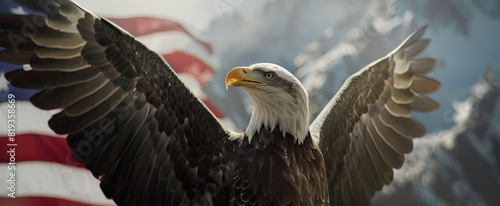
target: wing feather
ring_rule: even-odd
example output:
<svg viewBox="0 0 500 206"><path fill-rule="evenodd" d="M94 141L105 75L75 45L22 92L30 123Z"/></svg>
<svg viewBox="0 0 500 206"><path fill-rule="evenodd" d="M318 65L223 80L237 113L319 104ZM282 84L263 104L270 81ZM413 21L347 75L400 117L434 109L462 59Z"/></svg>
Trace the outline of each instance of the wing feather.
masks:
<svg viewBox="0 0 500 206"><path fill-rule="evenodd" d="M194 96L163 59L115 25L83 9L69 0L13 0L17 4L38 12L37 15L0 14L0 46L8 49L0 51L0 61L22 64L30 64L31 70L16 70L5 75L13 86L43 90L31 98L33 104L42 109L63 109L49 120L49 125L57 134L68 134L67 141L74 159L85 164L95 177L101 179L101 188L106 196L120 205L188 205L207 204L224 205L228 203L231 185L224 182L223 178L230 177L232 144L228 139L231 132L222 126L202 102ZM28 34L23 32L27 24L32 31ZM12 36L16 38L16 42L11 41ZM214 186L214 190L205 189Z"/></svg>
<svg viewBox="0 0 500 206"><path fill-rule="evenodd" d="M65 87L59 87L45 90L31 97L31 102L36 106L42 109L47 109L47 110L60 108L64 108L69 106L81 99L93 94L105 85L110 82L109 79L107 79L101 74L87 82L86 82Z"/></svg>
<svg viewBox="0 0 500 206"><path fill-rule="evenodd" d="M415 75L421 75L426 74L430 72L434 69L436 64L436 60L433 58L424 58L420 59L415 59L410 61L411 72ZM416 77L418 76L414 76L414 78Z"/></svg>
<svg viewBox="0 0 500 206"><path fill-rule="evenodd" d="M440 86L440 82L424 75L432 71L437 61L432 58L412 59L421 52L430 44L430 39L421 39L427 27L427 25L411 35L399 46L385 57L369 65L350 77L310 126L311 134L316 138L325 158L328 180L330 198L335 205L369 205L372 197L377 190L381 190L384 184L389 184L393 178L393 169L402 167L405 155L413 150L413 138L424 136L426 131L424 126L412 117L412 112L429 112L438 108L439 104L430 98L423 95L432 93L438 90Z"/></svg>
<svg viewBox="0 0 500 206"><path fill-rule="evenodd" d="M387 109L391 115L398 117L403 117L407 118L411 117L411 106L408 104L399 104L393 101L393 100L391 97L384 105L385 109Z"/></svg>
<svg viewBox="0 0 500 206"><path fill-rule="evenodd" d="M12 79L11 83L23 88L34 89L47 89L59 87L65 87L73 85L87 82L97 77L100 73L98 69L94 68L90 68L84 70L73 72L59 72L61 71L44 72L29 70L31 71L17 70L9 73L6 77Z"/></svg>
<svg viewBox="0 0 500 206"><path fill-rule="evenodd" d="M47 59L49 58L66 59L70 59L75 58L81 55L81 54L83 47L78 47L74 49L61 49L55 48L39 47L34 50L39 58L43 58Z"/></svg>
<svg viewBox="0 0 500 206"><path fill-rule="evenodd" d="M432 99L426 96L421 95L417 93L415 96L415 99L410 105L414 111L422 113L430 112L435 110L439 108L440 107L439 103L438 103Z"/></svg>
<svg viewBox="0 0 500 206"><path fill-rule="evenodd" d="M7 49L9 50L4 50L0 51L0 58L7 59L9 60L5 62L15 64L25 64L29 63L32 57L36 53L33 51L19 51L15 52L11 49Z"/></svg>
<svg viewBox="0 0 500 206"><path fill-rule="evenodd" d="M377 135L388 145L395 151L400 154L408 153L412 151L413 147L412 141L411 139L407 139L402 136L383 124L380 119L379 116L374 116L376 117L371 118L375 130Z"/></svg>
<svg viewBox="0 0 500 206"><path fill-rule="evenodd" d="M392 180L392 176L386 176L386 171L390 169L390 165L385 160L383 156L382 149L385 149L382 147L377 147L377 144L382 145L380 144L384 144L385 147L389 147L385 143L383 139L379 136L376 130L373 125L372 121L367 121L366 124L366 128L369 135L369 138L366 139L366 145L370 153L371 159L372 160L375 166L376 170L371 172L376 172L381 179L384 183L384 184L388 184Z"/></svg>
<svg viewBox="0 0 500 206"><path fill-rule="evenodd" d="M414 43L409 45L405 48L405 55L411 57L415 56L419 54L430 44L431 40L429 39L420 39Z"/></svg>
<svg viewBox="0 0 500 206"><path fill-rule="evenodd" d="M386 139L383 138L375 131L369 135L373 134L373 139L375 139L378 141L371 141L374 143L376 151L378 151L385 162L386 163L390 166L394 168L398 168L401 167L404 161L404 157L403 157L402 153L397 150L392 146L388 144Z"/></svg>
<svg viewBox="0 0 500 206"><path fill-rule="evenodd" d="M382 122L387 126L393 129L401 135L407 138L418 137L424 136L426 132L426 130L424 126L419 122L412 117L408 118L397 117L392 115L385 109L384 109L382 110L381 110L379 115Z"/></svg>
<svg viewBox="0 0 500 206"><path fill-rule="evenodd" d="M361 136L363 138L357 138L352 141L356 141L356 144L353 144L355 154L353 156L357 156L361 159L366 158L370 158L370 157L367 153L366 148L362 139L367 137L363 136L367 134L365 134ZM384 184L380 181L375 172L373 172L366 175L359 175L359 177L363 183L364 182L369 187L378 187L378 185L382 185ZM373 165L374 164L358 164L359 170L360 171L370 170L371 171L376 171L376 170ZM369 193L370 197L373 196L374 192L369 190L366 190L367 193Z"/></svg>
<svg viewBox="0 0 500 206"><path fill-rule="evenodd" d="M30 38L36 45L45 47L49 48L70 49L75 49L84 46L86 42L82 38L80 34L76 33L68 33L60 31L52 30L47 28L39 31L35 35Z"/></svg>
<svg viewBox="0 0 500 206"><path fill-rule="evenodd" d="M43 59L36 57L32 58L30 62L29 61L31 68L35 71L64 71L68 72L77 71L83 69L89 68L91 66L90 65L82 59L84 58L80 56L75 58L67 59Z"/></svg>
<svg viewBox="0 0 500 206"><path fill-rule="evenodd" d="M414 76L414 83L411 88L414 92L424 94L428 94L432 93L436 91L440 88L440 82L430 77L424 76Z"/></svg>

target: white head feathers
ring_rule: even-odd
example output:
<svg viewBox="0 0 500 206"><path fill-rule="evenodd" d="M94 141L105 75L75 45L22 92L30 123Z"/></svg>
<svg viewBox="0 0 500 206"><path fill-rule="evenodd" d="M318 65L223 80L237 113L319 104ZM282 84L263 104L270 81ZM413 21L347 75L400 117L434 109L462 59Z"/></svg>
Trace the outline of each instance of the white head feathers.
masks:
<svg viewBox="0 0 500 206"><path fill-rule="evenodd" d="M308 95L304 87L297 78L285 69L278 65L267 63L252 64L248 69L252 72L259 72L266 76L265 85L260 85L256 87L243 87L253 101L254 107L252 115L248 126L246 132L249 137L250 142L252 138L262 127L273 130L278 126L284 136L288 133L294 137L299 144L303 143L304 139L308 135L309 117Z"/></svg>

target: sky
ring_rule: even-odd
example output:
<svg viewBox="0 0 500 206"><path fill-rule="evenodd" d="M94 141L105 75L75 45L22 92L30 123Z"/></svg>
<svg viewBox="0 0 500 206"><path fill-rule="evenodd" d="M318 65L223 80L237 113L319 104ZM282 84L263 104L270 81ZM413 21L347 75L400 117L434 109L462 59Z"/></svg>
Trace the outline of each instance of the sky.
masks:
<svg viewBox="0 0 500 206"><path fill-rule="evenodd" d="M229 17L234 12L238 12L244 16L250 17L246 14L254 13L252 11L258 10L268 0L255 0L251 2L242 0L143 0L139 1L133 0L74 0L83 7L97 14L106 14L107 17L121 17L133 15L144 16L150 16L166 18L178 21L193 31L201 35L209 29L210 22L216 19ZM115 4L120 7L111 8L108 6Z"/></svg>

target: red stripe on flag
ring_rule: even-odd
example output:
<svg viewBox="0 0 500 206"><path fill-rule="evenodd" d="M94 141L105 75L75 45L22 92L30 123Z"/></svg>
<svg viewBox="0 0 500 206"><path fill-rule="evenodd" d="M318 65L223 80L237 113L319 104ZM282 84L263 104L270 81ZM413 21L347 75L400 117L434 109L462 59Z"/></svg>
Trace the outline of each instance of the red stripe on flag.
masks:
<svg viewBox="0 0 500 206"><path fill-rule="evenodd" d="M164 59L165 59L175 72L180 73L188 73L196 77L202 87L206 85L210 80L212 78L213 72L212 68L199 59L191 55L181 51L175 51L175 52L167 54L162 55Z"/></svg>
<svg viewBox="0 0 500 206"><path fill-rule="evenodd" d="M55 198L43 197L22 197L10 198L0 197L0 201L1 205L10 206L44 206L48 205L53 206L96 206L96 205L80 203L69 200Z"/></svg>
<svg viewBox="0 0 500 206"><path fill-rule="evenodd" d="M107 18L111 21L126 30L134 36L138 36L145 35L157 32L168 31L181 31L186 33L190 35L194 39L204 46L210 53L213 53L211 45L205 42L198 39L188 32L183 26L176 22L169 20L150 17L135 17L131 18Z"/></svg>
<svg viewBox="0 0 500 206"><path fill-rule="evenodd" d="M216 107L207 99L202 99L203 103L208 107L217 118L223 118L222 114L218 111Z"/></svg>
<svg viewBox="0 0 500 206"><path fill-rule="evenodd" d="M0 137L0 151L8 151L12 148L15 148L15 162L26 161L41 161L54 162L77 167L84 167L83 163L78 163L72 156L68 145L65 138L56 137L34 134L20 134L15 136L15 142L9 142L7 137ZM6 163L10 162L10 153L4 152L0 156L0 162ZM15 146L9 146L7 145L12 143L18 144Z"/></svg>

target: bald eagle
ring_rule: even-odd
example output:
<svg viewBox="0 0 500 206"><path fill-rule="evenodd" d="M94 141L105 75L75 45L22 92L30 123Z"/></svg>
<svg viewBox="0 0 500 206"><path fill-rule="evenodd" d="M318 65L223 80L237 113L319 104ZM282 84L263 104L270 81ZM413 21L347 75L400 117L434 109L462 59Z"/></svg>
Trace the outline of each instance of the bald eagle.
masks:
<svg viewBox="0 0 500 206"><path fill-rule="evenodd" d="M75 159L85 165L100 182L100 186L105 195L121 205L369 205L374 193L393 180L393 168L401 168L405 155L413 150L412 138L424 136L426 129L412 116L411 112L429 112L438 108L439 104L424 95L437 91L440 86L438 81L424 75L433 70L436 62L433 58L411 59L429 45L429 39L421 39L427 26L410 35L401 45L384 57L372 63L348 78L340 90L310 125L309 119L308 94L298 79L285 69L275 64L263 63L234 68L227 75L225 85L240 87L251 97L254 107L249 124L244 133L237 133L224 127L207 108L185 85L165 61L126 32L104 18L97 16L68 0L14 0L15 3L38 12L34 15L0 14L0 46L8 49L0 51L0 61L31 65L31 70L16 70L4 75L14 86L42 90L30 99L33 104L42 109L61 109L47 123L57 134L68 134L67 142ZM26 33L26 25L34 25L36 32Z"/></svg>

